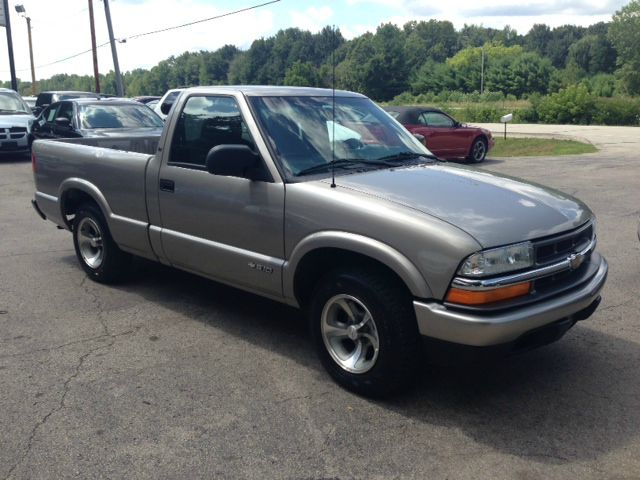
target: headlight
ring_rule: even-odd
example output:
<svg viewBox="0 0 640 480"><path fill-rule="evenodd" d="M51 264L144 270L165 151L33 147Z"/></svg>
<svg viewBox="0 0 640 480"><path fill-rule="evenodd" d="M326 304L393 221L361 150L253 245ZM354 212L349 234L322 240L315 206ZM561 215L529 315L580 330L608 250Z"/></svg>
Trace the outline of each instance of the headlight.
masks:
<svg viewBox="0 0 640 480"><path fill-rule="evenodd" d="M531 242L525 242L498 248L483 251L473 254L466 259L458 271L458 275L469 277L484 277L527 268L532 266L534 262L533 246Z"/></svg>

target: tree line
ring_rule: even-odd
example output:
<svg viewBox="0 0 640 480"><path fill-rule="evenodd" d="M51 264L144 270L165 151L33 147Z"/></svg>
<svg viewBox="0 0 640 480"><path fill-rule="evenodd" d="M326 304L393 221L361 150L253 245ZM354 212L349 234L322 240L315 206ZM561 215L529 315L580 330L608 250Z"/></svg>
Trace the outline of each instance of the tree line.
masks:
<svg viewBox="0 0 640 480"><path fill-rule="evenodd" d="M469 24L457 31L451 22L436 20L407 22L402 28L390 23L381 25L374 31L346 41L339 30L326 27L317 33L291 28L279 31L274 36L255 40L248 50L243 51L232 45L226 45L215 51L186 52L178 56L172 56L150 69L137 69L123 74L126 95L162 95L167 89L182 86L229 84L291 85L329 87L359 91L378 101L388 101L401 94L415 95L453 91L465 93L485 91L523 99L533 94L550 94L585 81L601 96L640 95L640 0L633 0L614 15L611 22L602 22L586 27L567 25L554 28L539 23L523 35L509 27L498 29ZM93 90L93 76L59 74L38 82L38 90ZM103 93L115 94L115 80L113 72L100 76ZM30 94L30 82L19 81L19 89L22 94Z"/></svg>

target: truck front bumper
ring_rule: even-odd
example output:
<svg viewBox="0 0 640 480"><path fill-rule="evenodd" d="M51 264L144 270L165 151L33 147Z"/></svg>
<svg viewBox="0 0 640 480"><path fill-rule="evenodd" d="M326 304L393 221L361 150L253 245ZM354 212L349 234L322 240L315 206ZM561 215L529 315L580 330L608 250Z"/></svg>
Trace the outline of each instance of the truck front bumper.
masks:
<svg viewBox="0 0 640 480"><path fill-rule="evenodd" d="M576 321L585 319L593 313L600 299L600 293L605 283L609 267L604 257L600 257L601 261L595 274L584 284L568 293L547 300L508 311L483 315L456 310L437 302L414 301L414 307L420 333L424 336L458 344L481 347L498 345L512 342L530 332L562 320L571 325Z"/></svg>

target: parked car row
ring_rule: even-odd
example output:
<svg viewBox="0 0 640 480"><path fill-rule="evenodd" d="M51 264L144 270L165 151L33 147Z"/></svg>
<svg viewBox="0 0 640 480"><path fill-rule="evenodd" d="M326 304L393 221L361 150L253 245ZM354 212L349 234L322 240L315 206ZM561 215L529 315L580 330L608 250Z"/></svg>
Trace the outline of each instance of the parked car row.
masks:
<svg viewBox="0 0 640 480"><path fill-rule="evenodd" d="M128 99L105 98L104 94L76 91L43 91L36 97L19 97L15 91L2 89L4 107L0 104L3 121L0 127L5 126L5 134L0 136L0 151L29 152L32 139L130 135L148 134L150 129L161 129L162 123L185 88L169 89L163 96L140 96ZM453 160L461 159L474 163L482 162L495 143L490 131L460 123L443 111L431 107L409 106L389 106L384 110L418 138L438 158ZM108 106L104 100L110 101ZM6 120L10 114L11 120Z"/></svg>
<svg viewBox="0 0 640 480"><path fill-rule="evenodd" d="M30 154L33 139L44 139L88 137L113 137L122 136L159 137L163 126L162 119L154 113L153 107L160 98L156 96L138 97L134 99L120 99L91 92L71 91L43 91L37 96L22 97L12 89L0 89L0 154Z"/></svg>
<svg viewBox="0 0 640 480"><path fill-rule="evenodd" d="M35 139L69 138L88 137L152 135L160 136L164 122L148 107L133 100L117 99L101 100L90 98L78 98L56 102L46 107L33 125L32 134Z"/></svg>

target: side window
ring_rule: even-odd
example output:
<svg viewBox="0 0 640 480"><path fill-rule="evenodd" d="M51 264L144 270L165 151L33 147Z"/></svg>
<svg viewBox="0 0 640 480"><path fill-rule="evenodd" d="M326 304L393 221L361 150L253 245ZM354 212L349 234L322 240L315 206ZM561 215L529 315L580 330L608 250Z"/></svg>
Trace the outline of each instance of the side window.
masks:
<svg viewBox="0 0 640 480"><path fill-rule="evenodd" d="M62 102L57 114L56 118L58 118L62 117L66 118L70 121L72 121L73 117L73 104L69 102Z"/></svg>
<svg viewBox="0 0 640 480"><path fill-rule="evenodd" d="M43 118L45 118L46 122L49 123L54 123L57 113L58 109L59 111L60 104L54 104L50 106L43 112Z"/></svg>
<svg viewBox="0 0 640 480"><path fill-rule="evenodd" d="M430 112L424 112L418 116L418 124L424 126L428 126L426 114Z"/></svg>
<svg viewBox="0 0 640 480"><path fill-rule="evenodd" d="M246 145L255 150L254 142L242 117L237 102L233 97L217 96L192 96L186 102L177 122L172 141L169 163L203 167L205 163L206 157L211 148L223 144L233 144Z"/></svg>
<svg viewBox="0 0 640 480"><path fill-rule="evenodd" d="M441 113L437 112L425 112L420 116L423 118L427 125L434 127L443 127L448 128L453 127L453 120L449 117Z"/></svg>

